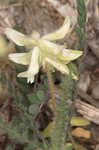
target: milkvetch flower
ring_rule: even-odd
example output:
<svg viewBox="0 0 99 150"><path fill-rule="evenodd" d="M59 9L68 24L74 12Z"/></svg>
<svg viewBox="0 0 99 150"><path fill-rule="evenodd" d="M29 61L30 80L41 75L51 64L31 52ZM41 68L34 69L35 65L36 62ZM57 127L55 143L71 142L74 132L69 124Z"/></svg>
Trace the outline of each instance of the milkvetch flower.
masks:
<svg viewBox="0 0 99 150"><path fill-rule="evenodd" d="M65 65L72 61L76 59L82 55L82 51L76 50L67 49L66 45L60 45L53 42L52 41L58 40L64 38L66 34L70 31L70 20L67 16L61 28L58 30L52 33L47 34L42 37L40 37L40 34L36 31L32 31L34 32L30 35L25 35L15 30L10 28L6 28L5 33L9 39L10 39L15 43L20 46L25 46L29 51L25 53L17 53L9 54L9 59L16 63L24 65L28 65L28 70L25 72L19 73L18 77L22 77L27 78L27 81L33 84L35 75L39 72L39 70L41 67L47 71L47 69L51 69L49 70L53 71L56 69L62 73L65 74L69 74L69 68ZM73 79L77 79L76 74L75 76L72 72Z"/></svg>
<svg viewBox="0 0 99 150"><path fill-rule="evenodd" d="M27 79L28 83L30 80L31 84L34 80L34 76L39 72L39 62L38 64L39 60L39 48L37 47L35 47L32 52L29 65L28 71L24 72L19 74L18 77L27 77L28 81Z"/></svg>

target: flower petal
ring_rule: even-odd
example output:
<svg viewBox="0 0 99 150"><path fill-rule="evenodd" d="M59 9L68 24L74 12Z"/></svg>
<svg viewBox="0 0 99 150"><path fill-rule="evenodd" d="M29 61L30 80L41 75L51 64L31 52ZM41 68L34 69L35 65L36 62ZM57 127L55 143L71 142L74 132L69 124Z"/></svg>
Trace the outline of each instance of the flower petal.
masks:
<svg viewBox="0 0 99 150"><path fill-rule="evenodd" d="M61 28L55 32L51 33L50 33L47 35L43 36L43 38L41 38L47 40L52 41L64 38L67 33L69 32L70 24L70 20L68 16L67 16Z"/></svg>
<svg viewBox="0 0 99 150"><path fill-rule="evenodd" d="M70 72L68 67L63 63L59 62L60 61L49 59L51 58L46 57L45 60L45 61L51 65L59 71L64 74L70 75L69 74ZM78 80L77 76L73 73L72 74L73 79Z"/></svg>
<svg viewBox="0 0 99 150"><path fill-rule="evenodd" d="M78 80L78 78L73 72L72 75L73 79Z"/></svg>
<svg viewBox="0 0 99 150"><path fill-rule="evenodd" d="M30 62L31 57L31 53L16 53L12 54L9 54L8 56L10 60L16 63L24 65L28 65Z"/></svg>
<svg viewBox="0 0 99 150"><path fill-rule="evenodd" d="M34 41L35 38L35 40L39 40L40 39L40 35L39 32L38 32L34 30L33 31L31 35L31 37Z"/></svg>
<svg viewBox="0 0 99 150"><path fill-rule="evenodd" d="M34 77L39 71L39 51L40 51L38 47L36 47L32 50L32 54L30 64L28 70L28 82L33 83L34 79Z"/></svg>
<svg viewBox="0 0 99 150"><path fill-rule="evenodd" d="M19 72L18 77L27 78L27 82L30 83L28 82L33 83L34 81L34 75L28 73L30 72L26 71L21 73L20 74Z"/></svg>
<svg viewBox="0 0 99 150"><path fill-rule="evenodd" d="M61 60L66 61L71 61L76 59L82 55L84 53L81 51L77 50L73 50L69 49L71 50L67 49L63 49L61 53L59 53L57 57Z"/></svg>
<svg viewBox="0 0 99 150"><path fill-rule="evenodd" d="M28 72L26 71L21 73L20 73L17 75L18 77L27 78L28 74Z"/></svg>
<svg viewBox="0 0 99 150"><path fill-rule="evenodd" d="M15 30L10 28L6 28L4 33L6 34L9 39L10 39L15 43L20 46L26 46L35 45L35 40L32 39L32 38L25 35Z"/></svg>
<svg viewBox="0 0 99 150"><path fill-rule="evenodd" d="M43 52L48 53L52 55L54 55L52 54L57 55L61 50L62 52L62 48L63 49L67 46L63 45L55 44L55 43L45 40L40 40L39 43L39 47Z"/></svg>
<svg viewBox="0 0 99 150"><path fill-rule="evenodd" d="M46 56L45 61L54 67L62 73L65 74L69 74L69 70L67 66L64 64L56 60L51 59L47 57Z"/></svg>

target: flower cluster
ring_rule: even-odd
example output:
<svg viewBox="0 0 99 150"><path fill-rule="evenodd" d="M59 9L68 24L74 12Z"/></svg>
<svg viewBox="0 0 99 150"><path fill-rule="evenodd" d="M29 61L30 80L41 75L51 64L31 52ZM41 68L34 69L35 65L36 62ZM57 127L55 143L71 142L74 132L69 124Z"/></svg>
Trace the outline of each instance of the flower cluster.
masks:
<svg viewBox="0 0 99 150"><path fill-rule="evenodd" d="M65 65L68 63L76 59L82 55L82 51L67 49L65 45L60 45L53 42L54 41L64 38L66 34L70 31L70 20L67 16L62 26L56 31L52 33L50 33L42 37L40 37L40 34L34 30L32 34L28 36L21 33L15 30L10 28L6 28L5 33L9 39L10 39L18 45L20 46L24 46L28 48L29 48L29 52L23 53L17 53L9 54L9 59L16 63L26 65L28 65L28 70L24 72L18 74L18 77L22 77L27 78L27 82L33 83L35 75L39 72L39 70L41 67L47 71L47 69L49 69L53 71L56 69L62 73L65 74L69 74L69 68ZM76 79L78 78L72 73L73 78Z"/></svg>

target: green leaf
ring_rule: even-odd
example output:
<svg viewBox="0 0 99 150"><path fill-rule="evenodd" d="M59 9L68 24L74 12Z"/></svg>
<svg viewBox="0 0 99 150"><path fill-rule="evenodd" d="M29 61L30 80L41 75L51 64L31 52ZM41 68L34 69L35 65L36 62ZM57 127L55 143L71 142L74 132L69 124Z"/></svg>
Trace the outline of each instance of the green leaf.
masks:
<svg viewBox="0 0 99 150"><path fill-rule="evenodd" d="M36 104L33 104L29 106L29 113L33 115L35 115L37 112L38 114L39 108L40 107Z"/></svg>
<svg viewBox="0 0 99 150"><path fill-rule="evenodd" d="M80 39L82 38L83 34L83 33L80 28L81 27L77 27L76 26L75 31Z"/></svg>
<svg viewBox="0 0 99 150"><path fill-rule="evenodd" d="M6 150L11 150L15 149L15 145L9 144L8 146L7 144Z"/></svg>
<svg viewBox="0 0 99 150"><path fill-rule="evenodd" d="M16 52L21 53L25 52L25 48L22 46L20 46L16 45Z"/></svg>
<svg viewBox="0 0 99 150"><path fill-rule="evenodd" d="M14 88L13 84L10 83L8 88L8 92L12 95L14 94Z"/></svg>
<svg viewBox="0 0 99 150"><path fill-rule="evenodd" d="M37 96L39 100L43 100L45 96L44 91L40 90L37 92Z"/></svg>
<svg viewBox="0 0 99 150"><path fill-rule="evenodd" d="M26 98L25 100L25 95L21 94L23 93L19 91L18 90L14 98L16 100L14 101L16 105L23 104L25 105L25 103L27 107L28 103L27 105L28 102Z"/></svg>
<svg viewBox="0 0 99 150"><path fill-rule="evenodd" d="M1 76L1 80L0 78L2 84L6 84L6 77L5 72L2 72Z"/></svg>
<svg viewBox="0 0 99 150"><path fill-rule="evenodd" d="M20 92L24 93L26 95L28 92L27 84L26 79L20 78L16 78L18 89L19 87Z"/></svg>
<svg viewBox="0 0 99 150"><path fill-rule="evenodd" d="M88 121L88 120L81 117L72 117L71 121L71 125L74 126L85 126L90 125L90 121Z"/></svg>
<svg viewBox="0 0 99 150"><path fill-rule="evenodd" d="M22 72L20 71L24 72L26 67L23 65L15 64L17 74L18 73Z"/></svg>
<svg viewBox="0 0 99 150"><path fill-rule="evenodd" d="M66 143L64 149L65 150L73 150L73 145L70 143Z"/></svg>
<svg viewBox="0 0 99 150"><path fill-rule="evenodd" d="M27 96L30 103L33 104L39 104L37 105L41 104L41 100L39 100L36 94L32 93L33 94L30 94Z"/></svg>
<svg viewBox="0 0 99 150"><path fill-rule="evenodd" d="M68 66L70 69L70 71L71 69L73 73L77 75L78 75L78 70L76 66L76 65L71 62L68 64Z"/></svg>
<svg viewBox="0 0 99 150"><path fill-rule="evenodd" d="M51 137L50 136L51 129L54 127L55 122L53 121L54 122L50 122L43 132L44 139L45 138Z"/></svg>
<svg viewBox="0 0 99 150"><path fill-rule="evenodd" d="M34 104L37 99L36 95L33 93L28 95L28 99L32 105L33 104Z"/></svg>
<svg viewBox="0 0 99 150"><path fill-rule="evenodd" d="M0 117L0 124L3 124L3 119L4 118Z"/></svg>

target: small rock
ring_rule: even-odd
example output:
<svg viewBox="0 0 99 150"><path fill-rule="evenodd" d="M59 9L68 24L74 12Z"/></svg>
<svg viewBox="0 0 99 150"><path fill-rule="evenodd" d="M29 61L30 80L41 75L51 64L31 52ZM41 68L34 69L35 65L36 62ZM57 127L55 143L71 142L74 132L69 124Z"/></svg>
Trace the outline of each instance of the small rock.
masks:
<svg viewBox="0 0 99 150"><path fill-rule="evenodd" d="M99 144L97 144L95 150L99 150Z"/></svg>
<svg viewBox="0 0 99 150"><path fill-rule="evenodd" d="M91 79L90 78L90 73L87 71L86 71L80 75L80 79L77 85L78 89L82 90L83 92L87 92Z"/></svg>
<svg viewBox="0 0 99 150"><path fill-rule="evenodd" d="M99 83L97 84L96 84L92 90L92 97L96 99L99 99Z"/></svg>
<svg viewBox="0 0 99 150"><path fill-rule="evenodd" d="M44 7L46 7L46 3L45 2L41 2L41 6Z"/></svg>
<svg viewBox="0 0 99 150"><path fill-rule="evenodd" d="M98 42L95 38L94 40L92 40L89 42L88 43L89 46L92 51L96 56L98 59L99 57L99 40Z"/></svg>
<svg viewBox="0 0 99 150"><path fill-rule="evenodd" d="M84 64L89 68L95 67L97 65L98 61L98 60L94 55L90 54L89 54L85 56L84 60Z"/></svg>
<svg viewBox="0 0 99 150"><path fill-rule="evenodd" d="M95 21L94 27L96 31L96 33L97 31L99 35L99 19Z"/></svg>

